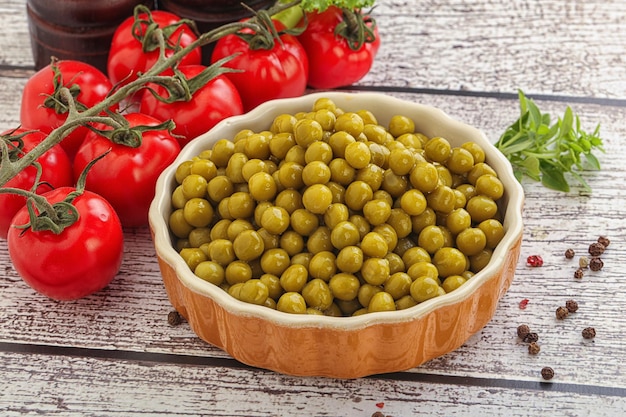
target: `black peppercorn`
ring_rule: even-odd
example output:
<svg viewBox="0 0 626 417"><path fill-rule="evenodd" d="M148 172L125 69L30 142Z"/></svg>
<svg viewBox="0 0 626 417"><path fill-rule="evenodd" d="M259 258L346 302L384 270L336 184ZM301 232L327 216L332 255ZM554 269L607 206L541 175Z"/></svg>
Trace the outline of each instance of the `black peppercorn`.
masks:
<svg viewBox="0 0 626 417"><path fill-rule="evenodd" d="M174 310L168 313L167 321L168 319L168 324L172 326L176 326L181 324L183 320L182 317L177 311Z"/></svg>
<svg viewBox="0 0 626 417"><path fill-rule="evenodd" d="M593 257L590 261L589 264L589 268L593 271L599 271L603 268L604 264L601 258L597 257Z"/></svg>
<svg viewBox="0 0 626 417"><path fill-rule="evenodd" d="M595 242L595 243L590 244L588 250L589 254L590 254L595 257L599 256L603 254L605 250L605 246L599 242Z"/></svg>
<svg viewBox="0 0 626 417"><path fill-rule="evenodd" d="M578 279L582 279L584 275L584 269L582 268L578 268L574 273L574 278Z"/></svg>
<svg viewBox="0 0 626 417"><path fill-rule="evenodd" d="M564 256L568 259L572 259L575 255L575 253L573 249L570 248L566 250Z"/></svg>
<svg viewBox="0 0 626 417"><path fill-rule="evenodd" d="M566 306L567 310L571 313L575 313L578 309L578 304L575 300L571 300L571 299L566 301Z"/></svg>
<svg viewBox="0 0 626 417"><path fill-rule="evenodd" d="M549 380L553 378L554 376L554 370L550 367L544 367L541 371L542 378L545 380Z"/></svg>
<svg viewBox="0 0 626 417"><path fill-rule="evenodd" d="M524 342L527 343L537 342L539 338L537 333L533 332L530 332L526 334L523 339Z"/></svg>
<svg viewBox="0 0 626 417"><path fill-rule="evenodd" d="M592 327L588 327L584 329L583 328L582 334L583 338L587 339L591 339L595 338L596 334L596 332L594 328Z"/></svg>
<svg viewBox="0 0 626 417"><path fill-rule="evenodd" d="M529 332L530 334L530 329L528 325L524 324L521 325L517 327L517 334L519 338L524 339Z"/></svg>
<svg viewBox="0 0 626 417"><path fill-rule="evenodd" d="M561 306L556 309L556 318L560 320L561 320L565 319L568 315L569 314L569 310L565 307Z"/></svg>
<svg viewBox="0 0 626 417"><path fill-rule="evenodd" d="M598 236L597 242L602 244L605 248L609 246L610 244L610 240L605 236L600 236L599 238Z"/></svg>

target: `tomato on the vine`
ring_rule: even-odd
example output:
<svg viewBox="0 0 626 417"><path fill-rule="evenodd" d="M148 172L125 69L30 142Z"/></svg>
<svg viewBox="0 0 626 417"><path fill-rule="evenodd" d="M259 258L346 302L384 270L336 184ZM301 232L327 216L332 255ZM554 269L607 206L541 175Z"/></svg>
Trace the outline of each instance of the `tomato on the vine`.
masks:
<svg viewBox="0 0 626 417"><path fill-rule="evenodd" d="M113 35L107 65L107 72L109 77L114 84L125 84L137 79L138 74L148 71L159 59L160 51L158 45L151 35L154 24L163 29L166 43L165 56L170 58L177 50L185 47L197 40L197 36L193 29L176 14L161 10L154 10L149 12L138 13L134 16L129 17L119 25ZM198 47L180 59L179 65L201 64L201 51Z"/></svg>
<svg viewBox="0 0 626 417"><path fill-rule="evenodd" d="M347 12L335 6L331 6L322 12L308 12L306 15L308 23L304 32L297 37L306 51L309 59L309 76L308 85L314 88L325 89L346 86L362 79L370 70L380 45L380 38L374 20L367 16L361 15L359 11ZM342 36L343 32L347 37Z"/></svg>
<svg viewBox="0 0 626 417"><path fill-rule="evenodd" d="M260 104L271 99L295 97L303 95L306 90L309 68L309 63L306 52L296 37L290 34L282 33L277 40L272 38L268 49L261 47L253 49L247 41L235 34L226 35L216 42L211 59L211 64L235 54L236 56L222 66L239 70L241 72L230 72L225 74L233 83L239 92L244 106L244 111L248 111ZM274 22L277 30L283 29L282 23ZM240 32L250 35L254 34L248 29L244 29Z"/></svg>
<svg viewBox="0 0 626 417"><path fill-rule="evenodd" d="M89 108L103 101L112 88L112 83L100 70L84 62L72 60L55 61L40 70L27 80L22 95L20 114L21 126L29 130L39 130L47 134L64 123L68 115L68 107L64 98L59 94L60 87L68 87L74 99L78 110ZM62 140L61 145L71 160L89 129L84 126L79 126ZM111 109L117 109L116 105Z"/></svg>
<svg viewBox="0 0 626 417"><path fill-rule="evenodd" d="M74 173L77 178L91 161L109 151L98 163L92 166L87 175L86 189L95 192L108 200L115 209L124 227L135 227L147 224L149 206L154 197L157 178L164 169L173 162L180 150L179 142L163 127L159 127L161 121L142 113L131 113L123 115L131 128L146 126L151 128L142 132L139 146L133 147L121 142L130 138L132 143L136 137L126 130L116 132L112 140L101 134L93 131L88 134L76 155L74 162ZM113 134L113 129L109 126L99 125L95 127L107 134ZM155 126L159 130L152 130Z"/></svg>
<svg viewBox="0 0 626 417"><path fill-rule="evenodd" d="M41 166L40 185L35 189L36 193L41 194L59 187L73 185L73 173L70 159L65 152L59 145L55 145L35 161ZM46 135L38 131L30 131L21 128L5 132L1 136L16 139L9 139L17 147L9 150L9 160L18 159L31 150L45 139ZM25 205L26 198L17 194L5 193L0 193L0 238L6 238L11 221L16 212ZM5 184L2 188L16 188L31 191L37 178L37 167L30 166L21 171Z"/></svg>
<svg viewBox="0 0 626 417"><path fill-rule="evenodd" d="M9 255L17 272L27 284L40 293L55 300L72 300L80 298L102 289L109 284L119 271L123 256L123 232L119 219L111 205L103 197L85 190L81 195L77 196L72 202L79 215L77 221L64 229L58 234L50 230L35 231L30 228L23 229L18 227L28 224L30 220L28 211L26 206L19 210L13 219L7 238ZM68 194L76 190L72 187L62 187L42 194L52 205L64 199Z"/></svg>
<svg viewBox="0 0 626 417"><path fill-rule="evenodd" d="M158 98L149 90L145 91L140 102L139 111L152 116L160 120L173 120L176 125L172 132L176 135L183 136L178 138L181 147L188 143L189 141L207 131L220 121L228 117L243 114L243 105L238 91L231 81L222 74L206 82L200 79L207 67L200 65L189 65L176 68L189 82L189 87L194 90L188 100L165 102ZM149 83L147 86L162 98L170 98L165 87ZM170 76L174 74L171 69L162 74Z"/></svg>

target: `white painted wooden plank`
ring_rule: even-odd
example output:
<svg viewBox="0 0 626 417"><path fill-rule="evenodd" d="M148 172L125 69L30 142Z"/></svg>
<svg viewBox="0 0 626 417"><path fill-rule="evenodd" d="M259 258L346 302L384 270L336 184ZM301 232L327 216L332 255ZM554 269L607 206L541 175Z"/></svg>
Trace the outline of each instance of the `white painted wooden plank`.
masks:
<svg viewBox="0 0 626 417"><path fill-rule="evenodd" d="M409 0L380 0L373 14L379 22L382 44L372 71L358 84L370 86L387 86L457 90L514 92L519 88L535 93L626 98L626 67L624 60L626 44L626 3L619 0L570 1L566 0L519 0L515 2L479 0L414 2ZM19 66L32 66L29 35L26 23L25 0L7 0L0 3L0 65Z"/></svg>
<svg viewBox="0 0 626 417"><path fill-rule="evenodd" d="M532 0L516 1L444 1L414 2L406 0L380 1L374 13L380 22L382 44L379 57L372 71L362 83L378 85L400 85L410 87L481 91L515 91L519 88L534 92L582 96L624 97L626 93L624 56L621 52L626 44L626 3L619 0L605 1Z"/></svg>
<svg viewBox="0 0 626 417"><path fill-rule="evenodd" d="M30 45L30 40L27 22L26 11L26 0L3 0L0 4L0 45L3 45L0 49L0 65L15 66L33 66L33 60Z"/></svg>
<svg viewBox="0 0 626 417"><path fill-rule="evenodd" d="M525 216L526 230L521 256L538 253L545 257L546 265L538 270L525 267L522 258L513 285L502 301L493 321L458 350L418 368L415 372L492 377L503 375L519 378L531 378L543 364L550 364L572 383L592 382L599 385L615 384L626 388L626 370L621 360L626 354L626 342L620 333L626 324L623 315L610 313L623 309L625 282L620 270L625 229L625 210L619 199L612 198L621 184L625 169L621 163L626 154L616 139L625 133L626 126L609 123L603 114L621 118L626 110L611 108L602 114L596 106L577 106L587 123L591 119L606 122L607 154L601 158L606 168L600 173L587 176L596 193L590 198L580 198L576 194L562 195L528 183ZM170 308L161 284L148 232L144 229L127 233L127 252L121 274L106 291L72 303L55 303L35 294L21 282L9 265L4 242L0 243L0 264L7 274L0 281L3 297L0 301L0 340L17 342L139 351L165 352L222 357L226 355L196 339L186 325L171 329L165 322ZM516 115L515 101L434 96L403 96L444 107L456 117L484 127L487 132L498 132ZM570 246L580 252L586 250L586 245L600 234L607 234L614 242L605 255L606 269L577 282L573 279L571 263L561 255ZM531 358L515 335L515 328L525 321L541 334L542 353ZM581 305L580 311L562 323L554 320L554 310L569 298L577 299ZM583 343L579 331L588 324L597 327L599 335L593 343ZM562 112L564 103L540 103L546 110ZM517 304L523 297L531 300L526 310L520 311ZM484 114L493 114L494 118L486 118Z"/></svg>
<svg viewBox="0 0 626 417"><path fill-rule="evenodd" d="M0 412L7 417L23 415L104 416L247 416L323 416L368 417L377 412L396 417L421 415L448 416L505 415L509 416L552 415L584 417L619 416L626 407L626 398L611 395L595 396L577 391L577 387L560 386L558 382L543 384L537 379L514 390L509 387L491 387L466 385L462 379L455 383L444 383L416 381L396 381L381 379L338 380L322 378L294 378L258 371L189 365L185 366L118 360L99 360L75 357L39 356L1 353L0 371L21 377L5 385L0 393Z"/></svg>
<svg viewBox="0 0 626 417"><path fill-rule="evenodd" d="M423 413L430 415L535 415L541 413L564 415L621 415L626 406L623 397L580 394L590 389L626 388L626 341L623 336L626 281L622 273L626 224L623 184L626 153L621 143L626 133L624 107L574 104L588 130L601 121L608 154L602 157L603 172L586 176L595 193L590 197L558 194L527 183L526 231L516 278L490 323L458 350L390 380L368 379L349 381L289 377L241 368L226 359L224 368L177 363L172 355L170 363L138 362L97 358L101 349L136 355L153 352L220 360L228 356L197 339L187 325L168 327L165 317L170 310L154 259L149 235L145 229L127 233L127 251L122 272L106 291L73 303L56 303L38 296L21 282L9 264L5 242L0 242L0 342L13 344L85 347L84 357L62 357L1 352L0 414L4 415L47 414L74 415L351 415L368 416L377 411L376 402L385 402L384 413L393 416ZM533 93L626 98L626 68L624 64L626 5L620 1L519 0L515 2L476 0L413 2L382 0L376 11L384 42L373 69L360 84L366 86L513 92L519 87ZM0 129L14 127L19 120L19 95L32 66L23 0L2 0L0 8ZM482 128L492 140L518 115L515 101L445 95L395 94L443 108L453 116ZM578 282L572 278L573 268L561 255L570 246L581 252L599 234L607 234L614 242L605 256L605 269ZM531 357L515 336L515 327L524 321L540 333L541 353ZM569 391L525 389L537 381L538 370L547 364L556 369L558 384L569 384ZM433 375L470 378L494 378L494 387L426 382ZM580 311L563 321L554 319L554 309L570 297L581 303ZM541 253L547 264L538 270L523 265L525 255ZM598 335L594 341L582 341L579 330L588 324L597 327ZM563 102L539 102L542 108L556 115L566 107ZM531 300L526 310L519 310L518 302L525 297Z"/></svg>
<svg viewBox="0 0 626 417"><path fill-rule="evenodd" d="M4 132L6 130L15 128L19 125L21 96L26 80L25 78L14 78L0 77L0 131Z"/></svg>

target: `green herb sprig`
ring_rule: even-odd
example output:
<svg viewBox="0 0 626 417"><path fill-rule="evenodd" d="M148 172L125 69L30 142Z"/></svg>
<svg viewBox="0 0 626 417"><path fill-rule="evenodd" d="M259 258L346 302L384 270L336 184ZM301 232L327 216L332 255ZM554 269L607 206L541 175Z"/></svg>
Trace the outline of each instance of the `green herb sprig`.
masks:
<svg viewBox="0 0 626 417"><path fill-rule="evenodd" d="M575 115L570 107L566 108L563 116L553 123L549 114L542 113L536 104L520 90L518 94L520 107L520 117L506 129L495 145L507 158L511 162L516 178L521 182L524 177L528 177L535 181L540 181L545 187L564 192L570 192L570 184L566 176L572 176L584 189L586 193L591 193L591 189L581 174L585 169L600 170L600 163L593 151L598 150L604 152L602 140L599 135L600 127L599 123L591 134L582 129L579 117Z"/></svg>

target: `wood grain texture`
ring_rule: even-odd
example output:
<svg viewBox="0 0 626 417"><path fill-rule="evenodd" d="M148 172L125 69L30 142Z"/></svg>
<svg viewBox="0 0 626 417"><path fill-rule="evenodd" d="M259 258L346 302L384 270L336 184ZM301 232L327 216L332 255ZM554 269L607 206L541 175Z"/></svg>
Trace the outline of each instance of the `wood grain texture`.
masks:
<svg viewBox="0 0 626 417"><path fill-rule="evenodd" d="M371 73L363 80L363 84L386 85L457 90L514 92L520 88L530 93L560 94L567 96L613 97L625 98L626 94L624 56L621 52L626 44L626 3L619 0L604 1L532 0L509 1L467 0L428 0L420 1L396 0L380 2L373 15L379 19L382 44L379 56Z"/></svg>
<svg viewBox="0 0 626 417"><path fill-rule="evenodd" d="M359 84L366 86L386 86L467 91L514 92L520 88L530 93L555 94L574 97L595 97L626 98L626 68L623 51L626 40L626 4L621 1L517 0L513 2L502 0L421 0L417 2L406 0L380 0L372 14L378 20L382 44L372 70ZM0 72L15 72L15 67L33 67L25 10L25 0L6 0L1 5L3 29L0 33L0 43L3 47L0 57Z"/></svg>
<svg viewBox="0 0 626 417"><path fill-rule="evenodd" d="M0 13L2 24L2 28L0 31L0 45L2 45L2 52L0 55L0 68L6 69L10 74L14 67L33 67L33 60L30 45L29 29L26 20L26 0L7 0L0 3Z"/></svg>
<svg viewBox="0 0 626 417"><path fill-rule="evenodd" d="M621 333L626 321L619 312L623 307L626 281L620 271L625 230L624 209L614 190L625 174L620 162L626 156L616 140L609 140L624 133L607 129L607 156L603 157L604 169L601 173L591 173L586 177L596 192L590 197L557 194L530 183L526 184L527 198L524 218L526 225L522 254L516 277L491 323L459 349L411 371L418 374L444 375L516 381L538 381L541 367L548 365L557 370L557 382L585 386L626 388L626 371L622 359L626 354L626 343ZM79 301L68 303L57 303L37 295L23 284L11 267L5 249L5 242L0 243L0 263L7 275L0 280L2 295L0 321L0 340L15 343L69 346L137 352L169 353L224 358L228 356L197 339L187 326L170 327L165 320L170 307L161 283L148 231L143 229L126 233L126 254L121 273L106 290ZM403 97L444 107L458 118L480 126L480 114L513 107L513 103L500 100L403 95ZM571 246L580 254L600 234L609 236L614 242L606 253L604 271L586 276L582 281L573 280L573 261L566 261L562 253ZM527 323L540 334L542 351L537 357L528 355L526 346L516 338L515 329L520 323ZM571 297L580 303L580 310L563 321L556 321L553 311ZM541 268L529 268L524 265L525 255L540 253L547 263ZM595 326L599 336L593 341L584 341L579 332L586 326ZM484 122L484 131L499 131L506 121ZM561 110L563 103L539 103L548 109ZM583 117L599 110L585 105L580 111ZM522 311L517 305L522 298L531 299L527 309ZM625 110L616 108L608 112L618 117ZM265 374L269 380L282 379L279 375ZM345 382L357 389L361 381ZM508 121L515 113L501 115ZM484 110L479 113L474 110L477 104Z"/></svg>
<svg viewBox="0 0 626 417"><path fill-rule="evenodd" d="M6 417L33 414L76 416L122 416L127 417L151 415L186 416L323 416L368 417L379 411L392 416L407 416L422 415L428 409L428 416L467 416L486 415L529 416L540 407L543 412L572 417L593 416L617 416L626 406L626 398L610 396L592 396L579 393L554 391L551 384L530 384L524 389L472 386L460 383L444 384L427 382L415 383L374 378L353 381L279 376L264 371L242 370L214 367L162 365L118 360L96 360L89 358L45 356L33 363L32 356L0 354L4 369L23 376L0 393L0 411ZM597 401L602 401L602 408L590 413L588 404Z"/></svg>
<svg viewBox="0 0 626 417"><path fill-rule="evenodd" d="M588 131L601 122L606 154L599 156L604 169L584 175L594 191L591 196L580 195L578 186L569 194L555 193L533 183L525 183L526 197L522 254L512 286L502 300L493 320L459 349L407 372L349 381L315 378L294 378L245 367L197 338L186 324L174 327L167 324L167 314L171 309L161 281L147 228L126 231L126 252L121 272L107 289L79 301L61 303L48 300L28 288L12 268L4 241L0 241L0 390L0 414L10 416L38 414L72 416L202 415L249 416L317 415L370 416L377 411L396 417L421 413L434 416L463 415L513 415L619 416L626 407L626 340L622 332L626 325L626 278L624 274L626 215L624 183L626 152L622 142L626 134L626 54L626 3L619 1L592 1L401 0L380 2L375 12L384 41L372 71L358 84L361 89L381 89L399 97L440 107L453 117L481 128L492 141L518 116L516 88L539 95L542 110L559 116L570 103ZM19 94L32 68L23 0L1 0L0 9L0 130L16 126L19 121ZM580 255L601 234L613 240L604 256L605 268L576 281L573 277L576 260L567 261L562 254L571 247ZM516 327L524 322L540 334L541 353L533 357L515 335ZM556 320L554 310L568 299L577 299L581 309L564 320ZM546 365L556 370L554 384L540 384L539 370ZM541 268L528 268L523 260L530 254L542 254L546 264ZM580 331L586 326L596 327L598 336L592 341L583 340ZM519 310L519 301L529 299L528 308Z"/></svg>

